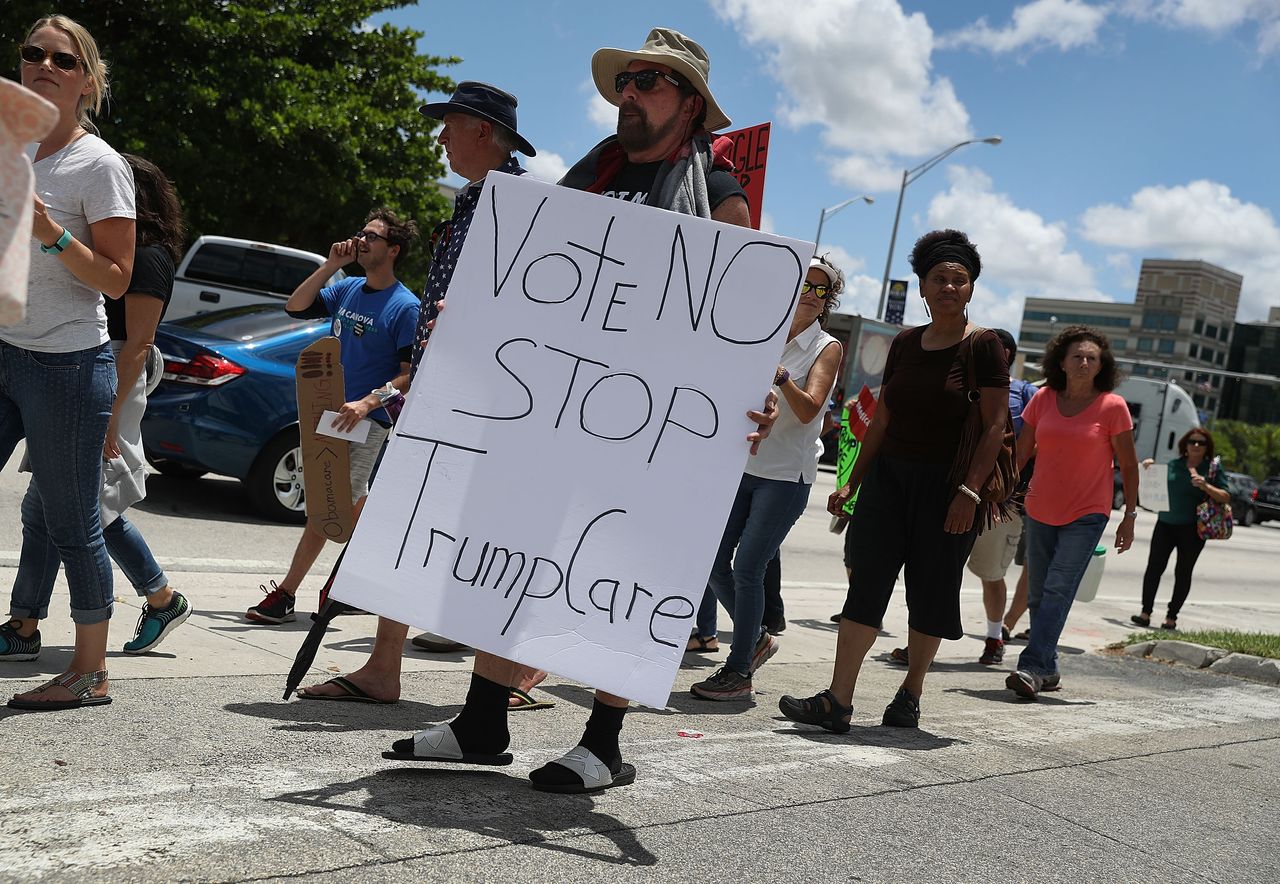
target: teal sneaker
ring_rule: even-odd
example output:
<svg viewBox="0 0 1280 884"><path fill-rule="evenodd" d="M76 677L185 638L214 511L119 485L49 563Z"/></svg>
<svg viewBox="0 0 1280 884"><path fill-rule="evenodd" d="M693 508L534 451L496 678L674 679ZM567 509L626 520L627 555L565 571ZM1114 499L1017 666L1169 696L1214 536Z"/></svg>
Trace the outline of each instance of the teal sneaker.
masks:
<svg viewBox="0 0 1280 884"><path fill-rule="evenodd" d="M17 633L17 626L21 623L15 619L0 626L0 660L19 662L37 660L41 647L41 638L38 629L29 637L23 637Z"/></svg>
<svg viewBox="0 0 1280 884"><path fill-rule="evenodd" d="M192 611L191 607L183 595L175 591L168 607L158 610L144 603L134 639L124 645L124 652L130 654L143 654L155 649L168 635L188 618Z"/></svg>

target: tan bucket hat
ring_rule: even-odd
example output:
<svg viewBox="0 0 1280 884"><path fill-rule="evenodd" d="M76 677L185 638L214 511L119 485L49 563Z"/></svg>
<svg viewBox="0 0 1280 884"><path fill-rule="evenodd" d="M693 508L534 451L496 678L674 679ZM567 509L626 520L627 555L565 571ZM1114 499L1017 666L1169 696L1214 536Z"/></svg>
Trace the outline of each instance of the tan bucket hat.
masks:
<svg viewBox="0 0 1280 884"><path fill-rule="evenodd" d="M615 76L625 70L632 61L653 61L668 66L677 74L688 80L706 102L706 130L713 132L726 128L732 123L718 105L708 86L710 63L706 52L697 42L674 30L666 28L653 28L641 48L635 51L613 48L603 48L596 51L592 58L592 75L598 90L605 99L615 106L621 105L621 97L615 88Z"/></svg>

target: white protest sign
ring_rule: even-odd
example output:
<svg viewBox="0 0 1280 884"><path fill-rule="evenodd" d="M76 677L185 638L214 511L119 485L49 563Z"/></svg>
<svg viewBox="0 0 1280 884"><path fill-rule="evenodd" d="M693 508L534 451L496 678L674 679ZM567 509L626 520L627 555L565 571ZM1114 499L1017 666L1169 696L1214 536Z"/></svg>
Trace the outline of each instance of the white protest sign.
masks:
<svg viewBox="0 0 1280 884"><path fill-rule="evenodd" d="M489 173L446 298L447 302L332 590L336 599L655 707L665 706L748 455L749 409L760 409L779 360L813 246L806 243L497 173Z"/></svg>
<svg viewBox="0 0 1280 884"><path fill-rule="evenodd" d="M1140 466L1139 473L1139 486L1138 493L1140 506L1150 511L1157 512L1167 512L1170 506L1168 492L1168 464L1152 464Z"/></svg>

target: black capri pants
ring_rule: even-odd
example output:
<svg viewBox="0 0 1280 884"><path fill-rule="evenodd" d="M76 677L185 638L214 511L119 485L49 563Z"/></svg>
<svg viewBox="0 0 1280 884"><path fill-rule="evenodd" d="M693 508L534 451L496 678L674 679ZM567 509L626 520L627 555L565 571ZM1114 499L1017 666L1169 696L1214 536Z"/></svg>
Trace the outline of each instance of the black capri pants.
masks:
<svg viewBox="0 0 1280 884"><path fill-rule="evenodd" d="M944 529L946 513L956 492L946 481L951 465L909 462L880 454L864 479L848 528L847 551L851 571L848 594L841 616L863 625L879 629L899 573L904 572L910 627L923 634L955 641L963 636L959 599L963 569L978 533L978 520L966 534L948 534Z"/></svg>

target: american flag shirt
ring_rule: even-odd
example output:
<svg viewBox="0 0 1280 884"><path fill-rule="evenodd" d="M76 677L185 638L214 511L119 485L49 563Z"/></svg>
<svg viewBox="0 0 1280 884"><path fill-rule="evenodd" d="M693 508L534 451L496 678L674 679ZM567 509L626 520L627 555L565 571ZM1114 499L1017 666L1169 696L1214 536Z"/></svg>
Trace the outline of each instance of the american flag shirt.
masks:
<svg viewBox="0 0 1280 884"><path fill-rule="evenodd" d="M432 235L432 262L421 298L419 323L415 334L411 365L411 381L416 372L423 353L423 346L430 332L426 324L438 315L437 304L444 299L481 192L484 179L466 185L455 196L455 207L451 219L438 225ZM515 175L526 174L513 154L494 171Z"/></svg>

